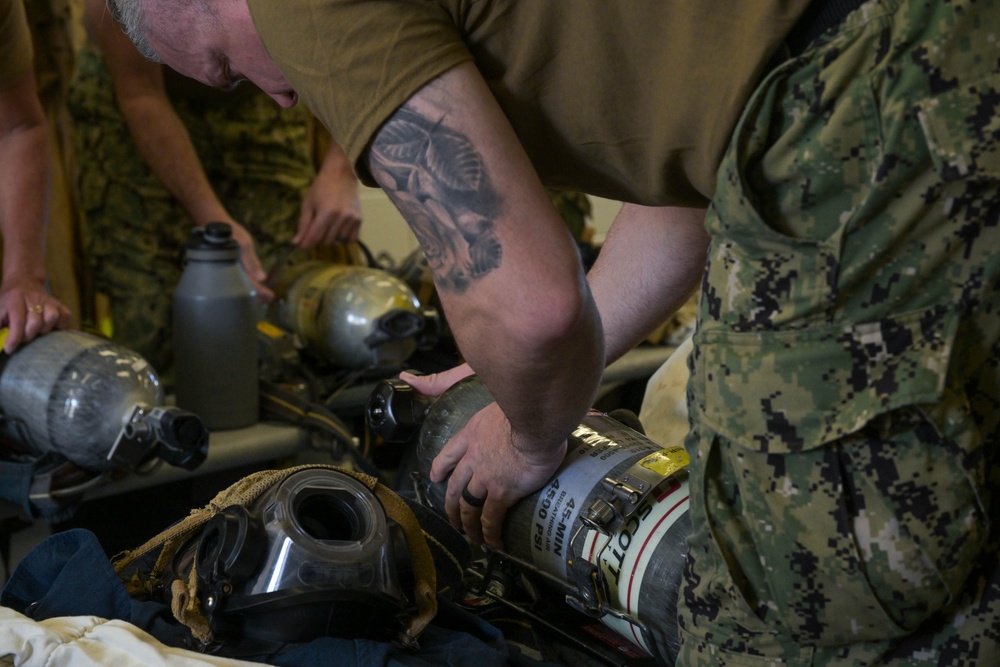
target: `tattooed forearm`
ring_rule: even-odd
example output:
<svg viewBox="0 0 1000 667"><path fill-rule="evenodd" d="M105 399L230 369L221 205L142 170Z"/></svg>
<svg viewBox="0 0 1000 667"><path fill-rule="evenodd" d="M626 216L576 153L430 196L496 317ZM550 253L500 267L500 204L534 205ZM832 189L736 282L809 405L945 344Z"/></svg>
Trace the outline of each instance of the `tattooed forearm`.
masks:
<svg viewBox="0 0 1000 667"><path fill-rule="evenodd" d="M372 144L369 157L371 172L399 208L416 235L440 289L462 292L476 279L499 267L502 249L495 231L495 220L501 208L500 198L490 184L481 156L466 136L404 107L389 119Z"/></svg>

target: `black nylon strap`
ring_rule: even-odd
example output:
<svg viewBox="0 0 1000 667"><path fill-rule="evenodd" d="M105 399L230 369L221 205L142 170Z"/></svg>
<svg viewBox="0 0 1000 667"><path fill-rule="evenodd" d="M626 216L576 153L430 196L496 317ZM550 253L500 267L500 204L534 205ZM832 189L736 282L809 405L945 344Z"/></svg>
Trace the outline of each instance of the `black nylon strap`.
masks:
<svg viewBox="0 0 1000 667"><path fill-rule="evenodd" d="M414 514L428 539L428 543L438 576L438 592L450 596L460 596L463 588L463 574L472 559L471 547L465 537L441 516L413 499L401 496Z"/></svg>

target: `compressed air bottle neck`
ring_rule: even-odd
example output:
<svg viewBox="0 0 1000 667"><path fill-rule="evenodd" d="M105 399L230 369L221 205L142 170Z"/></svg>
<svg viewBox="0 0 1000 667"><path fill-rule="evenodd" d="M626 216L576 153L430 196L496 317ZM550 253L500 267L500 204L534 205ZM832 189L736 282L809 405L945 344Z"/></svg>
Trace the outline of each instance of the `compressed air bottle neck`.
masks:
<svg viewBox="0 0 1000 667"><path fill-rule="evenodd" d="M232 229L229 224L220 222L212 222L200 228L193 230L185 247L185 258L189 261L234 262L239 259L240 248L238 242L232 237Z"/></svg>

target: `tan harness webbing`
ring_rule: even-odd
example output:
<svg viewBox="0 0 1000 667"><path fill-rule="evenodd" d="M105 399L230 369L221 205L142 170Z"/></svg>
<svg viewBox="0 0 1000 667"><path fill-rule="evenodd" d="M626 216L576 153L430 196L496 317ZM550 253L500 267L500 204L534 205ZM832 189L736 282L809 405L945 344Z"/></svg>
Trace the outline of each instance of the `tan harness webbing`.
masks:
<svg viewBox="0 0 1000 667"><path fill-rule="evenodd" d="M436 571L422 528L411 510L403 499L369 475L331 465L311 464L284 469L263 471L249 475L216 495L205 507L193 510L186 518L166 529L136 549L120 554L113 559L112 565L119 575L136 560L160 549L156 562L146 577L137 572L124 584L130 596L151 595L178 549L214 516L228 507L251 503L272 487L297 472L310 469L330 469L353 477L370 489L380 501L389 517L401 526L405 535L414 575L414 596L417 612L407 623L405 634L401 639L404 644L412 645L437 612ZM171 610L176 619L188 627L200 642L211 642L212 636L208 621L199 610L197 571L193 566L187 582L173 581L171 589Z"/></svg>

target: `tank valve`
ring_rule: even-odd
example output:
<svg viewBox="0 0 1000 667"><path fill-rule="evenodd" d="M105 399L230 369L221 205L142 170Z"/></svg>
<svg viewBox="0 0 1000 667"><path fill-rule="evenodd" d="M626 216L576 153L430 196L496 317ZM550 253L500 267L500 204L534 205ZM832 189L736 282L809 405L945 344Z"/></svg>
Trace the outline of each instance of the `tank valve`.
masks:
<svg viewBox="0 0 1000 667"><path fill-rule="evenodd" d="M427 410L434 401L433 397L424 396L404 381L394 378L379 381L370 397L366 409L366 417L370 428L386 442L405 443L415 436L424 420Z"/></svg>
<svg viewBox="0 0 1000 667"><path fill-rule="evenodd" d="M137 403L132 409L107 458L115 466L131 468L150 456L155 455L170 464L189 470L197 468L207 457L209 432L199 417L193 413L176 407L151 407Z"/></svg>

